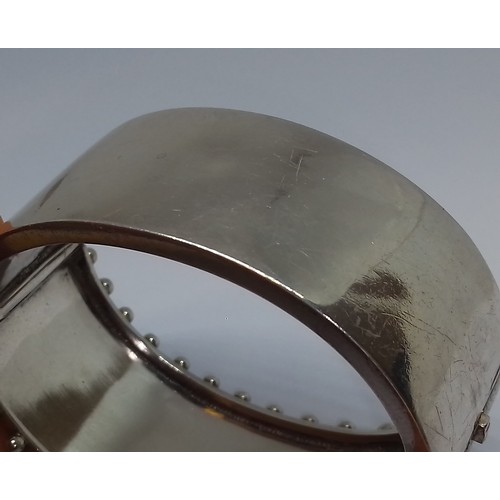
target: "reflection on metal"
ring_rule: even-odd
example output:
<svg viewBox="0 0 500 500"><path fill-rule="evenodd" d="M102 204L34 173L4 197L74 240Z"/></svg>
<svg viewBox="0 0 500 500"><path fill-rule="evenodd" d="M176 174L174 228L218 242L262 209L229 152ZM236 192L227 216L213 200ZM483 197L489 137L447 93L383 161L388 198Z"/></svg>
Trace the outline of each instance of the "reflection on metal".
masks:
<svg viewBox="0 0 500 500"><path fill-rule="evenodd" d="M189 368L189 364L187 360L183 358L177 357L174 361L177 365L185 370L188 370Z"/></svg>
<svg viewBox="0 0 500 500"><path fill-rule="evenodd" d="M159 341L157 337L153 334L149 333L144 336L145 340L150 343L153 347L158 347L159 345Z"/></svg>
<svg viewBox="0 0 500 500"><path fill-rule="evenodd" d="M25 442L23 437L19 435L15 435L10 438L9 442L10 450L16 452L20 452L24 450L25 446Z"/></svg>
<svg viewBox="0 0 500 500"><path fill-rule="evenodd" d="M107 278L101 278L100 281L103 287L109 295L113 292L114 288L113 284L111 280Z"/></svg>
<svg viewBox="0 0 500 500"><path fill-rule="evenodd" d="M87 252L90 259L93 264L95 264L97 261L97 253L94 248L88 247L87 248Z"/></svg>
<svg viewBox="0 0 500 500"><path fill-rule="evenodd" d="M308 423L313 423L311 424L317 423L317 418L311 415L307 415L301 418Z"/></svg>
<svg viewBox="0 0 500 500"><path fill-rule="evenodd" d="M282 412L281 408L275 405L271 405L267 407L267 409L273 412L278 413L282 413Z"/></svg>
<svg viewBox="0 0 500 500"><path fill-rule="evenodd" d="M122 315L128 322L132 322L134 318L134 316L133 312L130 308L126 307L122 307L121 306L120 311L122 314Z"/></svg>
<svg viewBox="0 0 500 500"><path fill-rule="evenodd" d="M346 421L342 421L344 422L341 422L337 425L341 428L349 429L353 429L353 427L351 423Z"/></svg>
<svg viewBox="0 0 500 500"><path fill-rule="evenodd" d="M478 250L457 223L427 195L392 169L345 143L300 125L256 114L214 109L183 109L150 114L122 125L80 158L8 224L0 220L0 402L5 416L34 447L43 450L251 449L272 450L309 449L336 450L466 450L472 439L482 442L488 428L485 413L493 401L500 364L499 291ZM187 362L159 354L151 338L144 338L131 326L132 312L127 308L116 309L109 301L110 281L100 282L90 267L98 255L79 243L114 245L166 257L203 269L251 290L297 318L349 361L381 400L395 425L366 434L347 426L323 427L310 415L296 421L276 411L255 407L246 393L226 394L211 376L200 380L187 371Z"/></svg>
<svg viewBox="0 0 500 500"><path fill-rule="evenodd" d="M245 392L241 391L239 391L235 393L235 397L245 402L250 402L251 400L250 396Z"/></svg>
<svg viewBox="0 0 500 500"><path fill-rule="evenodd" d="M213 386L213 387L217 387L219 386L219 382L218 381L215 377L211 376L208 376L204 378L204 381Z"/></svg>
<svg viewBox="0 0 500 500"><path fill-rule="evenodd" d="M482 443L485 441L490 425L490 418L486 413L481 413L478 419L474 433L472 439L478 443Z"/></svg>

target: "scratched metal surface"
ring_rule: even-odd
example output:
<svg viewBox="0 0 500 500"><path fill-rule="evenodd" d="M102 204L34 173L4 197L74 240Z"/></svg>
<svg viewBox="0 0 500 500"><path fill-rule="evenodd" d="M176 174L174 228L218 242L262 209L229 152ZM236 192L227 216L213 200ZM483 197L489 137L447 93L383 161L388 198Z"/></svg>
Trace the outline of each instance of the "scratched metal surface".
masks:
<svg viewBox="0 0 500 500"><path fill-rule="evenodd" d="M264 116L227 111L190 109L156 113L129 122L84 155L36 200L12 220L15 227L52 221L81 221L79 232L89 241L106 242L100 227L86 228L87 221L142 231L133 243L117 236L111 243L139 248L146 240L166 235L197 245L201 267L205 266L204 248L212 249L236 269L242 262L241 275L258 270L277 294L291 294L308 306L302 318L351 362L384 401L408 448L430 447L435 450L463 450L467 446L477 416L485 405L499 364L498 291L488 269L473 243L447 213L413 184L378 161L348 145L305 127ZM1 237L5 253L44 239L64 238L64 224L55 224L28 238L17 232ZM144 244L144 249L167 255L173 248L163 250ZM408 418L407 408L416 420Z"/></svg>

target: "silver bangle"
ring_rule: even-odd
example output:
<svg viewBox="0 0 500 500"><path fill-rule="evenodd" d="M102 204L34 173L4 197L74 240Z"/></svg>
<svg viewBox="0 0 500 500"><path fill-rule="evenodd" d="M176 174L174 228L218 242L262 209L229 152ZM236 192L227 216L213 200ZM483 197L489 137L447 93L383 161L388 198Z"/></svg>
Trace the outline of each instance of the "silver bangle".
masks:
<svg viewBox="0 0 500 500"><path fill-rule="evenodd" d="M487 413L494 396L500 362L499 293L489 269L471 239L439 205L407 179L374 158L328 135L287 121L251 113L214 109L180 109L149 114L123 124L81 157L8 223L0 222L0 440L7 435L10 449L69 450L176 450L180 449L247 450L366 450L465 451L473 440L483 441L489 426ZM225 394L211 375L201 380L190 373L185 359L171 360L157 349L155 337L142 338L125 319L129 311L120 311L107 299L110 283L101 283L93 271L89 243L118 246L169 258L209 272L249 289L297 318L343 356L364 379L384 405L398 431L357 432L353 429L323 426L310 419L290 419L277 407L258 409L245 394Z"/></svg>

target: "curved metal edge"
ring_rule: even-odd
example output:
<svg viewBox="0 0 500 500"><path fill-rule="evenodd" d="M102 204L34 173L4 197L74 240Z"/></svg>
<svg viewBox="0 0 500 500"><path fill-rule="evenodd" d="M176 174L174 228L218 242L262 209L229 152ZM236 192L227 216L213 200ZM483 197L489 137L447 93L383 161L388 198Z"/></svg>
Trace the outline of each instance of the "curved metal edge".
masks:
<svg viewBox="0 0 500 500"><path fill-rule="evenodd" d="M422 428L392 383L364 349L358 344L330 318L287 287L243 263L209 249L178 238L158 234L147 231L100 223L81 221L56 221L28 225L8 231L0 236L0 260L26 250L47 245L81 243L99 244L129 249L151 254L177 261L214 274L246 289L258 295L279 307L308 327L346 359L361 376L381 401L395 424L406 451L431 451Z"/></svg>
<svg viewBox="0 0 500 500"><path fill-rule="evenodd" d="M154 349L129 322L124 322L119 310L109 301L107 293L103 289L89 261L86 269L78 268L72 269L72 275L79 287L82 296L90 310L106 324L109 332L138 356L159 378L163 379L178 392L198 406L210 409L247 428L268 436L315 450L334 450L339 443L352 451L358 451L360 447L366 446L366 451L375 451L378 446L387 451L398 451L402 445L398 434L384 432L367 434L345 431L314 425L281 415L277 418L274 413L264 413L260 408L234 398L230 395L214 389L189 372L181 369Z"/></svg>

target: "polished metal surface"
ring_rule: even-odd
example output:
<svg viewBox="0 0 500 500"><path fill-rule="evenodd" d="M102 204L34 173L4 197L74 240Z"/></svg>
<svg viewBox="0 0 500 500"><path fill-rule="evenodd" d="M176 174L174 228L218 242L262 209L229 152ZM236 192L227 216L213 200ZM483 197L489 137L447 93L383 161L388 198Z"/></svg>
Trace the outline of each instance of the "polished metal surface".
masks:
<svg viewBox="0 0 500 500"><path fill-rule="evenodd" d="M157 376L141 358L141 352L146 348L139 336L132 332L129 325L111 305L87 266L82 250L74 247L59 253L59 265L44 282L33 289L25 290L25 296L1 324L0 377L0 400L4 410L17 425L25 438L15 437L10 446L20 447L26 438L40 450L67 451L228 450L295 450L303 447L282 442L252 431L227 414L203 402L199 397L194 399L174 382Z"/></svg>
<svg viewBox="0 0 500 500"><path fill-rule="evenodd" d="M427 195L396 172L370 156L334 138L299 125L266 116L226 110L186 109L155 113L127 122L85 154L11 221L13 228L0 234L0 259L7 259L21 251L49 244L98 243L130 248L174 259L222 276L258 294L295 316L345 357L362 376L385 405L407 450L466 450L473 436L479 416L491 403L500 364L499 291L477 248L453 219ZM5 325L19 308L5 314L0 333L4 337ZM356 438L354 432L345 432L345 443ZM385 436L381 436L379 447L390 447Z"/></svg>
<svg viewBox="0 0 500 500"><path fill-rule="evenodd" d="M74 245L51 249L42 260L36 251L17 255L10 261L10 266L40 274L45 266L52 271L40 281L30 279L25 273L8 273L13 283L21 281L26 284L11 299L14 303L0 324L0 336L3 348L0 352L0 416L5 414L33 450L54 451L245 450L250 451L338 450L356 450L356 444L338 443L338 435L331 429L311 428L285 417L278 420L250 404L249 399L239 401L183 370L173 361L152 351L150 343L138 333L109 300L106 292L92 271L90 257L83 247ZM382 450L378 441L368 438L368 444L363 438L363 448ZM388 449L396 449L398 445L386 437ZM37 266L29 266L34 258Z"/></svg>

